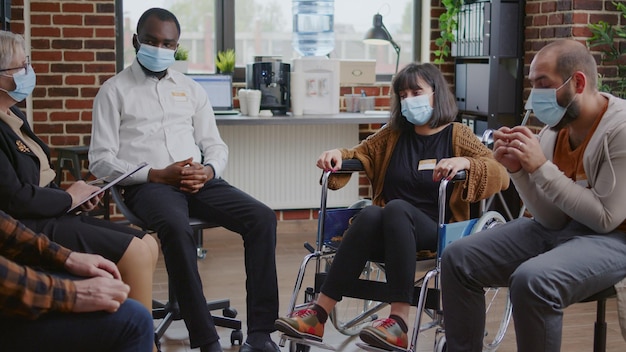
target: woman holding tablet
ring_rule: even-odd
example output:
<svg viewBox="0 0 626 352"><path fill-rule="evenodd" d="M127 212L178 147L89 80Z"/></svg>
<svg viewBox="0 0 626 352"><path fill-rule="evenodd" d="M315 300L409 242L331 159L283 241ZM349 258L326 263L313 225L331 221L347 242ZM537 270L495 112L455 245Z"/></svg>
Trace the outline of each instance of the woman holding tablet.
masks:
<svg viewBox="0 0 626 352"><path fill-rule="evenodd" d="M31 94L35 85L36 77L25 50L23 37L10 32L0 31L0 209L18 220L35 232L43 233L52 240L74 251L98 254L116 263L123 279L131 288L129 297L137 300L151 310L152 298L152 275L156 264L158 249L156 241L152 236L126 226L68 211L90 195L100 191L99 187L78 181L64 190L54 183L55 171L51 168L49 147L32 132L25 116L15 105ZM91 211L102 197L100 193L76 208L84 211Z"/></svg>

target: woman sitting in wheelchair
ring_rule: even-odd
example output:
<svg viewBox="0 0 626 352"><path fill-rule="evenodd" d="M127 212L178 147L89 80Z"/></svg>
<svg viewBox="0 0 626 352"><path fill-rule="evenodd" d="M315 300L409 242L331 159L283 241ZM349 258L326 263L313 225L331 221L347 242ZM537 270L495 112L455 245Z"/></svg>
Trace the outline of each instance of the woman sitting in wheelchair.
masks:
<svg viewBox="0 0 626 352"><path fill-rule="evenodd" d="M467 220L470 212L469 203L479 201L507 188L510 182L506 170L494 159L490 150L476 137L471 129L461 123L453 123L457 114L455 100L442 74L433 64L412 64L406 66L397 74L392 83L391 115L389 123L352 149L335 149L323 152L317 161L317 166L324 170L339 170L343 159L359 159L362 163L373 188L373 204L360 211L347 231L339 247L318 298L309 308L294 311L289 317L278 318L275 323L276 329L290 336L321 341L328 314L342 297L342 293L351 280L358 278L367 261L373 259L385 262L391 309L389 318L377 320L360 332L360 337L365 343L387 350L405 350L407 346L407 323L414 286L416 251L429 250L435 252L437 247L438 215L438 193L439 181L444 178L450 179L460 170L467 170L467 180L454 184L448 207L451 222ZM351 174L332 174L328 188L339 189L348 182Z"/></svg>

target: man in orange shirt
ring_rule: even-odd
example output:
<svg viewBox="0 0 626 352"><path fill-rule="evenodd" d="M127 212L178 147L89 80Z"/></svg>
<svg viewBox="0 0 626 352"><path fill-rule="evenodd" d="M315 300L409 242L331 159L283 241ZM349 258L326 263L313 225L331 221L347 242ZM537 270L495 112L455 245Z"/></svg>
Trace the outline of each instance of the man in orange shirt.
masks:
<svg viewBox="0 0 626 352"><path fill-rule="evenodd" d="M526 127L503 127L494 133L494 157L507 168L523 202L534 218L521 218L459 240L446 247L442 257L442 285L447 351L482 351L485 313L483 286L509 287L518 352L560 351L563 308L616 284L626 276L626 206L626 184L617 178L626 173L626 100L597 91L597 68L594 58L584 45L574 40L558 40L544 47L537 53L530 66L529 79L533 88L529 97L529 102L536 117L547 125L537 137Z"/></svg>

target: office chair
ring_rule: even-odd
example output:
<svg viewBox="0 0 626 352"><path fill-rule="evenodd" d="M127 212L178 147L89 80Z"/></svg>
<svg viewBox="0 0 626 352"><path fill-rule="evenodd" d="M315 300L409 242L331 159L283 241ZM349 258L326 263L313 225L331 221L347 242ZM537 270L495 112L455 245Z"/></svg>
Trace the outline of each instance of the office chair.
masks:
<svg viewBox="0 0 626 352"><path fill-rule="evenodd" d="M591 302L596 301L596 320L594 324L594 335L593 352L602 352L606 351L606 342L607 326L605 314L606 308L606 302L608 298L615 297L616 293L615 287L611 286L581 301L581 303L586 302Z"/></svg>
<svg viewBox="0 0 626 352"><path fill-rule="evenodd" d="M237 315L237 311L231 307L229 299L221 299L207 302L207 308L211 311L222 309L222 316L213 316L213 320L216 326L232 329L230 339L233 346L236 342L240 345L243 343L243 334L241 330L242 324L240 320L235 319ZM172 286L171 280L168 279L168 302L165 303L153 300L153 304L152 313L153 319L163 319L155 330L155 337L158 342L172 322L178 320L182 319L177 299L171 288ZM122 190L117 186L111 188L111 195L117 206L120 211L130 223L141 228L145 231L153 232L125 205ZM202 233L204 229L218 227L218 225L210 223L194 218L190 218L190 224L194 232L197 246L197 255L198 259L204 259L206 255L206 250L202 246Z"/></svg>

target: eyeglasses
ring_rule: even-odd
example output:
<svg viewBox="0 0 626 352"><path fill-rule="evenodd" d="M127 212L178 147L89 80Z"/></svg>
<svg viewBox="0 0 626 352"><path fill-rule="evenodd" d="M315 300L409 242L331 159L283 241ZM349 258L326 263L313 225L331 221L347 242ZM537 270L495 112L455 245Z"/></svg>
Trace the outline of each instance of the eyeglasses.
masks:
<svg viewBox="0 0 626 352"><path fill-rule="evenodd" d="M14 70L18 70L22 69L27 70L29 65L30 65L30 60L29 56L26 56L26 59L23 65L18 67L9 68L5 69L0 69L0 72L4 72Z"/></svg>

